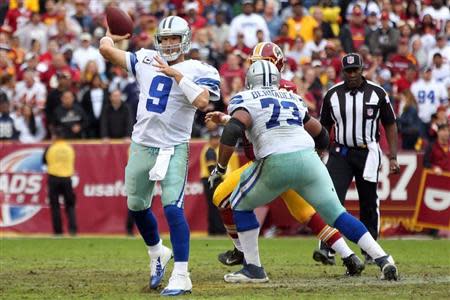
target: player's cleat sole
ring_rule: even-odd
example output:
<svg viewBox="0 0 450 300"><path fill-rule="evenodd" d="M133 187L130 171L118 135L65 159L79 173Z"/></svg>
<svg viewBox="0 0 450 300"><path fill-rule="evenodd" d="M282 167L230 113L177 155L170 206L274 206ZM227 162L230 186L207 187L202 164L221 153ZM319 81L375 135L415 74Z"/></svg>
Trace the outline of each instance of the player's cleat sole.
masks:
<svg viewBox="0 0 450 300"><path fill-rule="evenodd" d="M156 258L152 259L151 258L150 267L151 271L150 274L149 285L150 289L157 289L160 285L163 278L165 274L167 264L173 256L172 254L172 250L164 246L163 245L162 254Z"/></svg>
<svg viewBox="0 0 450 300"><path fill-rule="evenodd" d="M318 262L320 262L325 265L334 265L336 264L335 259L335 255L331 256L327 250L323 249L315 249L313 253L313 259Z"/></svg>
<svg viewBox="0 0 450 300"><path fill-rule="evenodd" d="M172 275L169 280L169 282L167 286L160 294L162 296L177 296L187 294L191 294L192 292L192 283L190 278L189 273L181 274L176 273L172 273Z"/></svg>
<svg viewBox="0 0 450 300"><path fill-rule="evenodd" d="M343 265L346 266L346 275L351 276L360 276L365 267L364 263L362 262L356 254L353 254L348 257L342 259L343 261Z"/></svg>
<svg viewBox="0 0 450 300"><path fill-rule="evenodd" d="M234 250L229 250L225 252L218 255L218 260L223 264L228 266L239 265L243 264L244 260L244 254L236 248L232 249Z"/></svg>
<svg viewBox="0 0 450 300"><path fill-rule="evenodd" d="M232 283L264 283L270 281L266 274L263 267L259 267L251 264L246 264L240 271L232 273L226 274L224 277L225 282Z"/></svg>
<svg viewBox="0 0 450 300"><path fill-rule="evenodd" d="M381 271L381 274L380 279L382 280L386 280L390 281L392 280L396 281L399 279L398 270L391 256L387 255L382 257L375 259L376 264L380 267Z"/></svg>

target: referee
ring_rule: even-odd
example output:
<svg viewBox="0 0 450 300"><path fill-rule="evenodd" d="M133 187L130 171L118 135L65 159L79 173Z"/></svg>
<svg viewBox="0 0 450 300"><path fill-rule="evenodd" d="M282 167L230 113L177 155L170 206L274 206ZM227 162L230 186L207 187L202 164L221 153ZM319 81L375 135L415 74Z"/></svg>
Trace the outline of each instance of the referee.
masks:
<svg viewBox="0 0 450 300"><path fill-rule="evenodd" d="M344 204L346 193L354 177L359 198L360 219L365 225L373 237L377 240L379 229L379 200L377 194L377 184L382 152L379 146L380 134L379 130L380 120L384 127L389 147L390 173L399 173L399 166L397 160L397 133L396 118L386 91L378 85L362 77L363 65L361 56L355 53L351 53L344 56L342 60L343 75L344 81L330 88L325 96L321 111L320 120L323 126L330 132L334 124L335 141L331 147L327 167L332 179L341 203ZM315 257L324 263L334 256L322 243L320 248L315 251ZM371 259L367 254L363 253L366 259L366 263L371 263Z"/></svg>

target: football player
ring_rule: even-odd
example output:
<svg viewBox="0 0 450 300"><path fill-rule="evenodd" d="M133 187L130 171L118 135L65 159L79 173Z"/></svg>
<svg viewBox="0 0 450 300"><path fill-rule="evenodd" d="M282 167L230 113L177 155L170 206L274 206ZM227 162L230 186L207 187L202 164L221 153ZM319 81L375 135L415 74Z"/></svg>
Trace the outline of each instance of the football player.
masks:
<svg viewBox="0 0 450 300"><path fill-rule="evenodd" d="M156 219L150 210L152 194L156 181L160 182L162 190L161 197L165 215L170 231L170 239L173 247L174 267L167 286L161 294L165 296L178 295L191 292L192 286L188 271L189 245L190 234L183 210L183 202L188 162L188 142L190 138L194 115L197 109L205 109L210 101L218 100L220 96L219 86L220 78L217 70L211 66L196 60L185 60L185 54L189 51L191 43L191 31L186 21L178 16L170 16L161 20L155 34L155 50L142 49L134 53L123 51L115 47L114 43L130 37L113 35L108 31L107 36L100 40L100 51L105 59L128 70L138 81L140 91L136 124L133 129L129 160L125 172L125 183L127 191L127 205L136 222L138 229L146 244L150 258L150 288L155 289L160 285L168 262L172 256L172 251L162 244L158 231Z"/></svg>
<svg viewBox="0 0 450 300"><path fill-rule="evenodd" d="M306 225L324 242L340 254L347 269L347 275L359 275L362 271L364 267L360 260L348 246L345 241L337 230L327 225L317 213L302 197L292 190L288 190L281 195L292 216L299 222ZM243 260L243 255L241 246L238 238L235 224L233 220L229 201L229 197L238 184L240 176L252 163L248 163L240 168L228 174L222 183L216 188L213 199L214 204L218 207L221 217L228 234L233 241L235 248L220 254L218 258L220 262L226 265L231 265L242 264ZM284 56L281 50L276 44L269 42L263 42L256 45L250 58L251 62L262 60L269 61L276 65L277 69L281 72L284 67ZM220 112L207 113L206 120L222 123L227 121L230 117ZM315 252L313 258L326 264L335 264L334 255L321 255L321 252ZM281 79L279 88L296 93L297 89L296 85L290 81ZM251 145L243 135L245 154L250 161L254 161L254 156Z"/></svg>
<svg viewBox="0 0 450 300"><path fill-rule="evenodd" d="M231 116L222 134L218 162L209 179L213 183L225 173L226 167L237 142L246 132L254 146L255 160L242 174L239 180L239 184L232 193L229 200L238 235L244 254L245 263L241 271L224 275L225 281L230 283L249 282L259 283L269 281L260 261L258 247L259 224L253 211L256 207L266 205L283 192L292 189L298 194L304 195L310 204L315 207L327 223L336 227L350 240L357 244L373 258L381 269L381 279L397 280L398 272L391 256L387 255L377 242L373 238L362 223L346 211L339 200L325 165L321 161L314 148L324 149L328 146L329 140L328 134L318 121L308 115L306 105L298 95L279 89L280 74L276 66L269 61L259 60L250 65L246 78L246 91L238 93L231 100L227 110Z"/></svg>

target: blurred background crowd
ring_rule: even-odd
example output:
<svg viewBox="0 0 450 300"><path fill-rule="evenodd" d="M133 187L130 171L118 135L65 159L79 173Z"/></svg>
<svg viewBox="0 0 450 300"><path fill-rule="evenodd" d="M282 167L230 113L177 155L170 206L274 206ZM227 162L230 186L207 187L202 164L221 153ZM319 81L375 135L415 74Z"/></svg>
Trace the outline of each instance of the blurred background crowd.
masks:
<svg viewBox="0 0 450 300"><path fill-rule="evenodd" d="M131 39L119 45L122 49L133 51L154 46L154 34L159 20L169 15L183 16L189 23L193 31L190 58L202 60L216 67L221 75L222 98L220 102L210 104L209 110L225 110L230 97L243 89L248 57L257 42L272 41L279 45L285 54L286 62L282 77L297 84L299 93L307 103L312 115L318 116L323 96L330 87L341 80L341 57L347 52L359 52L364 60L364 77L381 85L388 92L398 117L399 135L403 149L420 151L435 138L439 127L449 121L448 95L450 88L450 11L446 0L341 0L255 0L231 1L209 0L140 0L103 1L99 0L13 0L0 2L0 110L0 139L15 139L25 143L38 142L48 138L50 129L56 126L64 128L66 138L74 139L87 138L129 138L135 118L138 99L138 88L134 79L124 70L110 65L103 60L98 50L99 39L105 35L106 23L104 12L107 5L115 5L130 13L135 23L134 33ZM193 137L205 137L209 132L204 123L204 113L198 111L193 128ZM420 86L432 87L432 92L422 92Z"/></svg>

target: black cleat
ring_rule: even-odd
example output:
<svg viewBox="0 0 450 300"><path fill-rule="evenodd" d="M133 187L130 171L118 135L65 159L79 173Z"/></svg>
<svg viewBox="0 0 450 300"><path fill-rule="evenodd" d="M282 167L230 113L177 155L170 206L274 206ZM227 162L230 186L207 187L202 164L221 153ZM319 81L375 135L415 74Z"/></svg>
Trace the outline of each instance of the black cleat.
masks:
<svg viewBox="0 0 450 300"><path fill-rule="evenodd" d="M243 264L244 260L244 254L236 248L232 249L234 250L229 250L225 252L218 255L218 260L223 264L228 266L239 265Z"/></svg>
<svg viewBox="0 0 450 300"><path fill-rule="evenodd" d="M385 280L391 281L392 280L397 281L398 279L398 270L391 256L387 255L382 257L375 259L376 264L380 267L382 273L380 279Z"/></svg>
<svg viewBox="0 0 450 300"><path fill-rule="evenodd" d="M318 262L320 262L325 265L334 265L336 264L335 259L335 255L333 255L328 251L325 249L315 249L313 253L313 259Z"/></svg>
<svg viewBox="0 0 450 300"><path fill-rule="evenodd" d="M352 254L346 258L342 259L344 267L345 265L347 269L346 271L346 275L351 276L360 276L365 267L363 263L359 258L359 257L354 254Z"/></svg>

